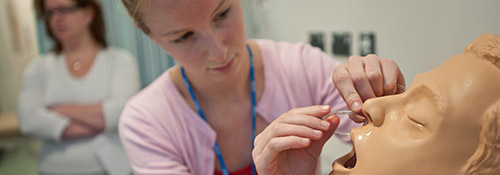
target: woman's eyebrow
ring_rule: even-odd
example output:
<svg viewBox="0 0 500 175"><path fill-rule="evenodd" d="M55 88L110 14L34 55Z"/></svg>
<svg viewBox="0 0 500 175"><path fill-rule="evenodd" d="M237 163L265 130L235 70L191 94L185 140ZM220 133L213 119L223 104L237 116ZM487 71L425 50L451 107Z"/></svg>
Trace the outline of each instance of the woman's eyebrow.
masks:
<svg viewBox="0 0 500 175"><path fill-rule="evenodd" d="M223 5L226 0L221 0L217 7L215 9L210 16L211 17L215 16L216 12L222 7L222 3Z"/></svg>

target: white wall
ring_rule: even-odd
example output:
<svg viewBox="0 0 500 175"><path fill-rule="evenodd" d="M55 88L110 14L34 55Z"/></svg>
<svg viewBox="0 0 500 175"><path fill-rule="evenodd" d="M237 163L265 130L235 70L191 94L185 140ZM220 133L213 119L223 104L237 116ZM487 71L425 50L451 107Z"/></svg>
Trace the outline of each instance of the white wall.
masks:
<svg viewBox="0 0 500 175"><path fill-rule="evenodd" d="M266 11L267 19L263 22L265 25L260 37L283 41L308 42L308 32L313 31L324 31L327 35L327 44L330 44L331 31L350 31L354 36L352 53L359 53L358 47L359 31L375 31L377 39L377 55L382 57L391 58L397 61L410 84L415 74L427 71L441 63L448 58L459 53L475 38L485 33L493 33L500 34L500 0L479 0L475 1L465 0L420 0L416 1L396 0L310 0L306 1L300 0L267 0L261 5Z"/></svg>
<svg viewBox="0 0 500 175"><path fill-rule="evenodd" d="M0 112L15 112L17 104L17 97L19 92L22 75L25 67L38 53L38 49L36 37L35 18L32 0L1 0L0 3L0 81Z"/></svg>
<svg viewBox="0 0 500 175"><path fill-rule="evenodd" d="M326 49L329 50L331 42L331 33L335 31L350 31L353 35L352 54L359 54L359 32L364 31L375 31L377 41L377 55L395 60L401 68L409 85L416 74L428 71L443 62L450 57L460 53L475 38L485 33L491 33L500 34L500 0L416 0L412 1L406 0L280 0L260 0L260 21L261 28L258 36L281 41L308 42L308 35L310 31L320 31L325 32L327 39ZM322 170L325 175L331 168L331 162L337 157L351 150L349 145L342 144L337 141L332 141L326 146L323 155Z"/></svg>

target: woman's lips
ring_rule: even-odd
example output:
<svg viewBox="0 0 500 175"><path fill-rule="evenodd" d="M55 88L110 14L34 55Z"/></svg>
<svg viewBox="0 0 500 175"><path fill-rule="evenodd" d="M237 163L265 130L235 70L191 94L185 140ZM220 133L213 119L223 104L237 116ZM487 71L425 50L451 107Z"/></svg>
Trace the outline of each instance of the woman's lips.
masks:
<svg viewBox="0 0 500 175"><path fill-rule="evenodd" d="M225 65L213 68L211 68L212 70L220 72L226 72L231 69L232 66L235 59L236 55L232 57L229 62L228 61Z"/></svg>

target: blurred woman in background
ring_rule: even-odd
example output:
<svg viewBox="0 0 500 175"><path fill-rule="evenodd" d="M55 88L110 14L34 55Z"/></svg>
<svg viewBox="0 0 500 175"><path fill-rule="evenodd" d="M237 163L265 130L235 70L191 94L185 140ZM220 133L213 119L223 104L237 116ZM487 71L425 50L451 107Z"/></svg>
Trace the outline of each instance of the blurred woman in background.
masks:
<svg viewBox="0 0 500 175"><path fill-rule="evenodd" d="M127 174L131 172L126 157L120 144L117 132L117 124L125 101L139 90L139 79L137 66L133 57L127 52L120 49L108 47L105 38L105 28L101 10L96 0L35 0L36 7L47 28L48 34L55 42L55 46L51 52L32 61L25 71L23 79L18 108L20 126L23 133L41 139L42 143L38 158L38 170L40 174Z"/></svg>

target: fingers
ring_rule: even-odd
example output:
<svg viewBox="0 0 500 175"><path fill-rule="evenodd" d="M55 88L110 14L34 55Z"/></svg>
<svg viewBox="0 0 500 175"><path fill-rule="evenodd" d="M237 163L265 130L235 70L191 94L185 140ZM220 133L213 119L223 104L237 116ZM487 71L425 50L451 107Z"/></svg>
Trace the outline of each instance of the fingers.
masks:
<svg viewBox="0 0 500 175"><path fill-rule="evenodd" d="M368 79L375 94L375 96L382 96L384 92L383 87L383 76L379 60L377 56L373 55L368 55L364 61L365 61L365 71L367 78Z"/></svg>
<svg viewBox="0 0 500 175"><path fill-rule="evenodd" d="M319 139L322 135L322 131L326 131L330 127L330 123L326 121L321 120L319 117L326 115L330 110L330 106L312 106L310 107L298 108L290 110L290 111L282 115L268 126L264 130L264 131L255 138L254 144L254 149L260 152L269 141L274 138L279 137L294 136L298 136L311 139Z"/></svg>
<svg viewBox="0 0 500 175"><path fill-rule="evenodd" d="M330 124L318 118L325 115L330 111L330 106L312 106L310 107L298 108L290 110L289 112L283 114L277 119L264 129L264 131L256 137L254 143L255 150L261 150L271 139L275 137L290 136L294 135L297 136L307 137L311 139L317 139L317 131L323 131L328 129ZM321 137L321 133L319 137Z"/></svg>
<svg viewBox="0 0 500 175"><path fill-rule="evenodd" d="M404 92L405 83L404 78L397 64L392 59L384 59L374 55L369 55L365 57L354 56L350 57L347 63L339 65L334 71L333 80L339 92L346 102L351 110L358 114L361 114L361 107L363 102L369 98L400 93ZM358 117L351 117L354 119Z"/></svg>
<svg viewBox="0 0 500 175"><path fill-rule="evenodd" d="M264 172L268 172L268 174L274 174L276 173L274 169L277 169L280 165L278 158L279 154L289 149L302 148L306 147L310 144L310 140L306 138L303 138L295 136L290 136L286 137L282 137L274 138L264 145L263 149L259 150L255 149L252 152L252 157L256 165L257 170L260 174Z"/></svg>
<svg viewBox="0 0 500 175"><path fill-rule="evenodd" d="M350 114L348 115L350 119L357 123L362 123L366 121L367 120L365 116L364 117L364 113L363 115L354 114Z"/></svg>
<svg viewBox="0 0 500 175"><path fill-rule="evenodd" d="M397 78L398 76L397 81L397 86L399 87L397 92L395 93L398 94L405 92L406 88L406 85L404 77L400 69L399 68L398 66L397 69L397 75L398 73Z"/></svg>
<svg viewBox="0 0 500 175"><path fill-rule="evenodd" d="M333 115L324 120L330 123L330 126L328 130L324 132L323 131L323 136L318 140L316 140L312 142L311 143L309 147L310 147L314 150L319 151L318 154L319 155L325 143L331 138L338 126L340 121L338 117L338 116Z"/></svg>
<svg viewBox="0 0 500 175"><path fill-rule="evenodd" d="M333 81L337 89L351 110L352 110L356 113L360 113L361 111L361 105L362 103L361 98L358 93L351 78L351 76L347 69L346 64L341 64L334 70L333 77Z"/></svg>
<svg viewBox="0 0 500 175"><path fill-rule="evenodd" d="M375 92L374 94L373 88L370 83L365 72L365 66L369 65L365 65L365 61L362 57L352 56L347 63L347 65L348 71L350 75L354 85L358 93L362 100L363 101L364 101L370 98L375 97Z"/></svg>
<svg viewBox="0 0 500 175"><path fill-rule="evenodd" d="M384 94L382 95L391 95L401 93L404 91L405 85L405 81L401 71L398 66L393 60L389 59L380 59L382 71L384 72L383 77L384 75L383 81L384 79Z"/></svg>
<svg viewBox="0 0 500 175"><path fill-rule="evenodd" d="M271 139L260 154L264 156L263 157L262 159L267 160L272 160L272 157L275 157L279 152L290 149L295 148L303 148L309 146L310 142L310 139L296 136L289 136L285 137L279 137Z"/></svg>
<svg viewBox="0 0 500 175"><path fill-rule="evenodd" d="M293 114L309 115L317 117L321 117L329 113L330 111L330 106L326 105L316 105L318 106L314 106L299 108L295 108L289 111L288 113Z"/></svg>
<svg viewBox="0 0 500 175"><path fill-rule="evenodd" d="M330 127L325 131L321 133L325 135L323 137L319 137L315 136L312 140L309 134L308 127L297 125L292 125L288 124L279 126L284 127L291 127L290 130L286 129L279 131L278 128L266 128L258 137L259 139L256 138L256 148L251 152L255 162L260 164L256 166L262 167L266 167L273 166L273 162L275 162L279 154L282 152L290 149L305 148L307 147L309 153L310 153L314 156L318 157L323 147L326 142L333 134L338 125L339 121L338 116L331 116L324 121L330 123L331 127ZM267 133L266 132L276 131L277 135L283 135L281 136L272 137L264 144L265 140L262 140L262 135ZM284 115L279 117L291 118L293 116L286 116ZM289 135L289 133L294 131L298 134ZM302 133L307 136L302 136L301 132ZM257 146L262 147L257 149Z"/></svg>

